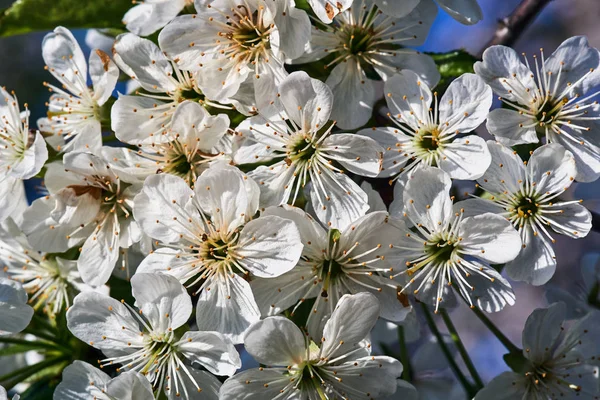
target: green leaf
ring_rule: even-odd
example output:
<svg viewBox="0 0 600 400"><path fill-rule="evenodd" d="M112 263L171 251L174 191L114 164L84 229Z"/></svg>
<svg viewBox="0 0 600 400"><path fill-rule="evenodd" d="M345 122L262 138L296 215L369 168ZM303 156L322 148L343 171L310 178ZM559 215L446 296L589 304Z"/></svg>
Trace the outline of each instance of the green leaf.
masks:
<svg viewBox="0 0 600 400"><path fill-rule="evenodd" d="M474 73L473 65L478 59L464 50L456 50L448 53L428 53L433 59L438 67L441 76L441 80L437 87L445 89L452 80L465 73Z"/></svg>
<svg viewBox="0 0 600 400"><path fill-rule="evenodd" d="M57 26L61 25L71 29L82 28L117 28L122 27L122 19L124 15L132 6L131 0L92 1L73 0L18 0L0 13L0 36L8 36L27 33L34 31L52 30Z"/></svg>

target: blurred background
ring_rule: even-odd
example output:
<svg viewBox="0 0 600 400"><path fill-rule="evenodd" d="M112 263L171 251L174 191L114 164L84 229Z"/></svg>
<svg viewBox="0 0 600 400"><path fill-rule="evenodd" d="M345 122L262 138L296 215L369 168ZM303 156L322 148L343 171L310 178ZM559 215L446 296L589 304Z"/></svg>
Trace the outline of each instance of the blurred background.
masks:
<svg viewBox="0 0 600 400"><path fill-rule="evenodd" d="M553 0L514 45L517 51L531 54L543 47L548 55L566 38L576 35L586 35L592 46L600 48L600 0ZM41 83L52 78L45 70L41 55L41 42L46 32L39 32L0 39L0 84L16 92L20 103L28 102L32 121L44 115L46 102L49 94ZM479 0L485 18L475 26L463 26L444 13L440 11L427 41L419 50L433 52L444 52L460 48L475 54L491 39L496 28L498 19L505 17L519 4L519 0ZM486 329L470 310L463 306L451 314L457 328L484 380L488 381L500 372L508 369L502 359L505 349ZM600 251L600 234L591 232L587 237L579 240L571 240L560 236L555 247L559 265L550 285L562 288L571 293L577 293L583 287L580 272L583 263L598 263L596 252ZM546 305L545 289L524 285L514 284L518 304L490 317L516 345L520 345L522 328L527 317L533 309ZM584 199L584 205L600 213L600 181L583 187L573 186L568 195ZM85 51L89 52L85 45L86 30L77 30L73 32ZM0 0L0 9L10 6L13 0ZM35 193L34 183L28 192Z"/></svg>

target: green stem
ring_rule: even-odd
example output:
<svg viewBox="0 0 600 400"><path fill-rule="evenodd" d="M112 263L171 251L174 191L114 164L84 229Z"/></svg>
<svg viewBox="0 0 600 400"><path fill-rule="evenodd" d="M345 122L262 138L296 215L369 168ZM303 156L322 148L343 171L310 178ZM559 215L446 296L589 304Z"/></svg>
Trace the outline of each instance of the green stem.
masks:
<svg viewBox="0 0 600 400"><path fill-rule="evenodd" d="M441 309L441 314L445 324L446 325L451 337L464 361L467 368L472 378L474 379L477 390L482 389L484 385L482 380L463 343L448 313L445 309Z"/></svg>
<svg viewBox="0 0 600 400"><path fill-rule="evenodd" d="M32 348L43 348L55 350L59 350L60 346L53 344L55 343L50 343L38 341L30 341L21 339L9 338L0 337L0 343L13 344L26 346L30 346Z"/></svg>
<svg viewBox="0 0 600 400"><path fill-rule="evenodd" d="M448 362L451 369L469 396L469 398L473 398L477 391L468 380L461 370L453 357L439 330L436 325L432 315L425 303L420 303L428 325Z"/></svg>
<svg viewBox="0 0 600 400"><path fill-rule="evenodd" d="M57 364L62 361L67 360L67 356L61 356L59 357L49 358L32 365L13 371L0 377L0 382L5 385L6 389L10 389L18 383L22 382L29 377L50 366Z"/></svg>
<svg viewBox="0 0 600 400"><path fill-rule="evenodd" d="M412 370L409 356L405 338L404 326L398 325L398 336L400 348L400 359L403 366L402 378L406 381L410 382L412 378Z"/></svg>
<svg viewBox="0 0 600 400"><path fill-rule="evenodd" d="M521 349L519 348L510 341L495 325L479 308L476 307L471 309L483 323L497 338L505 347L510 353L520 353Z"/></svg>

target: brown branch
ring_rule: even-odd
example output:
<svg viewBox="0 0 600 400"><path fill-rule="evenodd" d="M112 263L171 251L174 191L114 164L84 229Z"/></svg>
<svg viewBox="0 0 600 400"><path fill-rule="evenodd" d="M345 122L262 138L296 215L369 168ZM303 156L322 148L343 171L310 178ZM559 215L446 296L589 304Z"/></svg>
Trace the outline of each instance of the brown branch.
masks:
<svg viewBox="0 0 600 400"><path fill-rule="evenodd" d="M551 0L523 0L509 16L503 19L499 20L499 25L493 37L483 48L478 57L480 57L484 50L493 45L499 45L512 46L528 26L532 23L535 18Z"/></svg>

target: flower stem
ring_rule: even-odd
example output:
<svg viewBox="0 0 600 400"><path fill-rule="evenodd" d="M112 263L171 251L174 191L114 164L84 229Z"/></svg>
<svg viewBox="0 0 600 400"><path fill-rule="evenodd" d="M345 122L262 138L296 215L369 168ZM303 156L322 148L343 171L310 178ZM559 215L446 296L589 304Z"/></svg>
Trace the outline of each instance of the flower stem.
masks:
<svg viewBox="0 0 600 400"><path fill-rule="evenodd" d="M397 330L398 332L398 336L400 348L400 358L403 368L402 378L407 381L410 382L412 378L412 371L407 347L405 337L404 326L399 325Z"/></svg>
<svg viewBox="0 0 600 400"><path fill-rule="evenodd" d="M462 341L448 313L445 309L441 309L441 314L445 324L451 336L451 338L455 344L460 354L463 359L468 370L475 383L476 389L478 390L484 387L483 382Z"/></svg>
<svg viewBox="0 0 600 400"><path fill-rule="evenodd" d="M435 322L431 313L425 304L426 303L420 303L428 325L448 362L451 369L469 396L469 398L473 398L477 391L468 380L459 367L450 350L444 340Z"/></svg>
<svg viewBox="0 0 600 400"><path fill-rule="evenodd" d="M476 307L471 309L483 323L497 338L505 347L510 353L520 353L521 349L519 348L510 341L495 325L479 308Z"/></svg>

